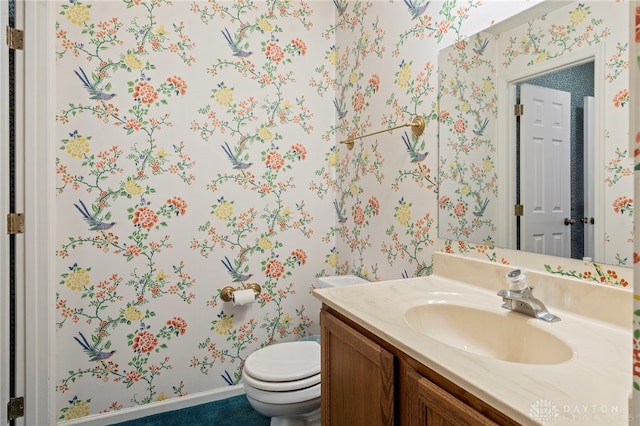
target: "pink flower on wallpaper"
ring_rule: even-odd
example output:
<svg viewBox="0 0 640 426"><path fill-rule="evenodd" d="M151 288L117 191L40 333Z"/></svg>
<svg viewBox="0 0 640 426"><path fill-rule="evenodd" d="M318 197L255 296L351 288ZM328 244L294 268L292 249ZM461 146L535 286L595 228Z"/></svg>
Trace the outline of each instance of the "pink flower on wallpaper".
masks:
<svg viewBox="0 0 640 426"><path fill-rule="evenodd" d="M460 202L454 207L454 213L457 217L461 217L465 215L466 211L466 207L465 207L464 203Z"/></svg>
<svg viewBox="0 0 640 426"><path fill-rule="evenodd" d="M380 86L380 78L377 74L373 74L370 78L368 82L369 84L372 88L374 92L377 92L379 90Z"/></svg>
<svg viewBox="0 0 640 426"><path fill-rule="evenodd" d="M154 350L158 344L158 340L154 334L146 330L142 331L139 331L133 340L132 350L137 351L148 353Z"/></svg>
<svg viewBox="0 0 640 426"><path fill-rule="evenodd" d="M136 119L128 119L124 127L125 129L129 129L137 131L142 127L142 124Z"/></svg>
<svg viewBox="0 0 640 426"><path fill-rule="evenodd" d="M615 107L618 107L625 106L629 99L629 91L626 89L624 89L620 91L614 96L613 102Z"/></svg>
<svg viewBox="0 0 640 426"><path fill-rule="evenodd" d="M307 51L307 47L305 43L301 39L297 38L296 38L291 41L292 45L297 48L298 51L300 55L304 56L305 55Z"/></svg>
<svg viewBox="0 0 640 426"><path fill-rule="evenodd" d="M632 199L625 196L621 196L623 197L618 197L613 203L613 209L615 213L625 213L625 210L629 211L633 203Z"/></svg>
<svg viewBox="0 0 640 426"><path fill-rule="evenodd" d="M171 77L167 78L167 82L175 88L177 94L181 95L185 95L186 93L186 88L188 87L186 83L183 78L176 76Z"/></svg>
<svg viewBox="0 0 640 426"><path fill-rule="evenodd" d="M364 211L363 210L359 204L355 206L353 215L354 221L358 226L360 226L364 223L365 219Z"/></svg>
<svg viewBox="0 0 640 426"><path fill-rule="evenodd" d="M133 98L145 104L153 104L158 98L158 93L155 88L151 85L145 82L140 82L133 88Z"/></svg>
<svg viewBox="0 0 640 426"><path fill-rule="evenodd" d="M167 200L167 204L174 206L179 214L182 215L186 214L187 203L180 197L175 196Z"/></svg>
<svg viewBox="0 0 640 426"><path fill-rule="evenodd" d="M139 226L142 228L147 229L151 228L157 224L158 220L158 216L154 211L147 207L143 206L138 208L134 213L133 221L134 225Z"/></svg>
<svg viewBox="0 0 640 426"><path fill-rule="evenodd" d="M284 58L284 52L280 46L274 42L269 42L265 49L265 56L270 59L274 62L281 62Z"/></svg>
<svg viewBox="0 0 640 426"><path fill-rule="evenodd" d="M354 97L353 102L353 106L355 111L361 111L363 108L365 103L365 99L363 94L361 92L357 92Z"/></svg>
<svg viewBox="0 0 640 426"><path fill-rule="evenodd" d="M305 251L301 249L296 249L292 251L291 256L297 259L298 259L298 263L299 265L303 265L306 263L307 259L307 255Z"/></svg>
<svg viewBox="0 0 640 426"><path fill-rule="evenodd" d="M270 277L276 279L282 276L284 272L284 267L282 263L276 259L270 259L265 266L265 275Z"/></svg>
<svg viewBox="0 0 640 426"><path fill-rule="evenodd" d="M299 159L304 160L306 159L307 151L305 147L300 144L296 144L291 147L291 150L297 154Z"/></svg>
<svg viewBox="0 0 640 426"><path fill-rule="evenodd" d="M179 317L174 317L166 323L169 327L172 327L175 331L176 335L181 334L179 335L184 335L186 332L187 324L185 320L183 318Z"/></svg>
<svg viewBox="0 0 640 426"><path fill-rule="evenodd" d="M272 150L266 154L265 165L273 170L277 170L281 169L284 165L284 160L280 153L276 151Z"/></svg>
<svg viewBox="0 0 640 426"><path fill-rule="evenodd" d="M126 376L124 380L126 382L138 382L142 376L140 373L134 370L127 372Z"/></svg>
<svg viewBox="0 0 640 426"><path fill-rule="evenodd" d="M368 204L372 207L373 211L373 213L376 217L379 213L380 209L380 204L378 199L374 196L373 196L369 199Z"/></svg>
<svg viewBox="0 0 640 426"><path fill-rule="evenodd" d="M459 134L463 133L466 129L466 125L464 121L465 120L459 119L454 123L454 131Z"/></svg>

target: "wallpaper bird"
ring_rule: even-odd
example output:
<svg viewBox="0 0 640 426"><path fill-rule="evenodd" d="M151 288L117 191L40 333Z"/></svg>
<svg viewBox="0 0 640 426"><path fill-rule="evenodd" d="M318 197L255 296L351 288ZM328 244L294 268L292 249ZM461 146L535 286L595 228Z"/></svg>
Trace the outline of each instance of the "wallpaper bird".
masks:
<svg viewBox="0 0 640 426"><path fill-rule="evenodd" d="M82 200L79 200L80 205L73 203L76 208L82 215L84 219L89 225L89 230L96 231L107 230L113 227L117 222L105 222L100 220L97 216L99 211L92 214L88 209ZM110 215L107 213L106 219L108 219Z"/></svg>
<svg viewBox="0 0 640 426"><path fill-rule="evenodd" d="M241 274L231 263L231 262L226 255L225 259L221 261L231 276L234 282L242 282L246 281L251 278L253 274Z"/></svg>
<svg viewBox="0 0 640 426"><path fill-rule="evenodd" d="M232 51L234 56L243 57L248 57L253 53L250 51L246 51L242 49L238 46L237 42L233 40L233 38L226 27L223 31L221 31Z"/></svg>
<svg viewBox="0 0 640 426"><path fill-rule="evenodd" d="M89 357L89 361L99 361L107 359L111 357L117 350L108 351L110 345L110 341L105 345L104 349L108 349L105 351L97 348L99 341L98 339L94 344L90 344L84 335L79 331L80 339L74 336L73 338L79 343L83 350Z"/></svg>
<svg viewBox="0 0 640 426"><path fill-rule="evenodd" d="M233 152L229 146L227 142L225 142L225 144L221 146L227 155L232 164L234 169L245 169L249 168L252 164L251 162L243 162L237 158L237 157Z"/></svg>
<svg viewBox="0 0 640 426"><path fill-rule="evenodd" d="M109 100L115 97L117 95L114 93L109 93L105 92L100 89L94 84L90 82L84 70L80 67L80 73L74 70L74 72L79 78L90 95L90 99L99 100Z"/></svg>

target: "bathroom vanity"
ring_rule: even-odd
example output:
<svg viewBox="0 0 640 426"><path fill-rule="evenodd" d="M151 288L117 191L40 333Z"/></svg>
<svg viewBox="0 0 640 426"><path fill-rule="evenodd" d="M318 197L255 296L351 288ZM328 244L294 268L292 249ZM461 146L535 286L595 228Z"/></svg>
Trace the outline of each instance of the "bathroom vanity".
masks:
<svg viewBox="0 0 640 426"><path fill-rule="evenodd" d="M512 267L438 253L434 257L434 275L427 277L362 284L348 287L314 290L314 294L324 304L321 312L322 348L322 420L324 425L489 425L544 424L549 425L628 424L628 400L631 388L631 292L542 273L529 272L529 278L536 294L561 321L551 323L503 309L497 292L505 286L504 276Z"/></svg>

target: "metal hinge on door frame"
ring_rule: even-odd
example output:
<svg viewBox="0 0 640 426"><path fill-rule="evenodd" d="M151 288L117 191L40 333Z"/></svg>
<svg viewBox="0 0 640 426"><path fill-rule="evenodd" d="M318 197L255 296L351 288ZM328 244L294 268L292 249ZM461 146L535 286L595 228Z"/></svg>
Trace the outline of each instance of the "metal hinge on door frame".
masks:
<svg viewBox="0 0 640 426"><path fill-rule="evenodd" d="M8 26L6 28L6 33L7 45L10 49L17 50L24 50L24 31Z"/></svg>
<svg viewBox="0 0 640 426"><path fill-rule="evenodd" d="M524 105L522 104L515 104L514 107L514 115L517 117L519 117L523 115L524 113Z"/></svg>
<svg viewBox="0 0 640 426"><path fill-rule="evenodd" d="M524 214L524 206L521 204L515 204L514 207L514 216L523 216Z"/></svg>
<svg viewBox="0 0 640 426"><path fill-rule="evenodd" d="M18 234L24 234L24 214L20 213L8 213L7 216L7 234L11 235Z"/></svg>
<svg viewBox="0 0 640 426"><path fill-rule="evenodd" d="M24 416L24 397L11 397L7 405L7 421L9 422L18 418Z"/></svg>

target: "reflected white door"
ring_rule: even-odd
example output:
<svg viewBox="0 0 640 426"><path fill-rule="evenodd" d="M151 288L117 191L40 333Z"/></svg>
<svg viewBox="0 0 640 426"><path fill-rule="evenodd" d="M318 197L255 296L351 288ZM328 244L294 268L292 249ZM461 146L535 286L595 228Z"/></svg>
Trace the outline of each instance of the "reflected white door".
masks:
<svg viewBox="0 0 640 426"><path fill-rule="evenodd" d="M521 102L524 106L524 113L520 121L520 161L521 203L524 207L524 214L521 220L521 242L523 250L543 254L566 257L571 257L571 225L565 225L565 219L571 220L570 177L570 119L571 93L529 84L522 84L521 89Z"/></svg>
<svg viewBox="0 0 640 426"><path fill-rule="evenodd" d="M595 194L594 177L595 163L594 159L595 151L595 97L588 96L584 98L584 218L583 222L584 230L584 256L589 257L593 259L595 254L594 249L594 227L595 205L594 198Z"/></svg>

